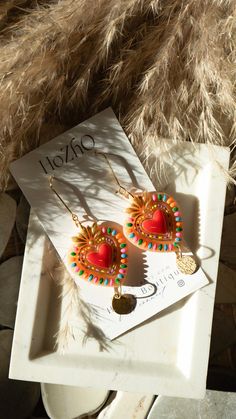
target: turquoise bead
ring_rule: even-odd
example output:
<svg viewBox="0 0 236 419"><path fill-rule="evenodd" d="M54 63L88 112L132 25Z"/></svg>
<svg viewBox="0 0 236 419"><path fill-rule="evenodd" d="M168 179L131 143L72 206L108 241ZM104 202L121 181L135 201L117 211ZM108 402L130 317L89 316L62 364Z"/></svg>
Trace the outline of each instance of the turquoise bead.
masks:
<svg viewBox="0 0 236 419"><path fill-rule="evenodd" d="M134 233L130 233L129 236L129 238L132 238L136 235Z"/></svg>
<svg viewBox="0 0 236 419"><path fill-rule="evenodd" d="M93 277L92 273L90 276L89 274L88 281L92 281Z"/></svg>
<svg viewBox="0 0 236 419"><path fill-rule="evenodd" d="M117 233L117 231L115 230L112 231L112 236L115 236Z"/></svg>
<svg viewBox="0 0 236 419"><path fill-rule="evenodd" d="M127 254L121 254L121 258L123 259L127 258Z"/></svg>
<svg viewBox="0 0 236 419"><path fill-rule="evenodd" d="M176 236L175 241L181 241L181 238L177 237Z"/></svg>
<svg viewBox="0 0 236 419"><path fill-rule="evenodd" d="M166 243L164 246L164 250L167 251L168 249L168 245Z"/></svg>
<svg viewBox="0 0 236 419"><path fill-rule="evenodd" d="M166 202L167 201L167 197L164 193L163 197L163 201Z"/></svg>
<svg viewBox="0 0 236 419"><path fill-rule="evenodd" d="M109 280L107 279L105 279L104 284L107 285L108 285Z"/></svg>
<svg viewBox="0 0 236 419"><path fill-rule="evenodd" d="M71 262L71 267L75 267L77 265L74 261L72 264Z"/></svg>
<svg viewBox="0 0 236 419"><path fill-rule="evenodd" d="M181 217L176 217L175 220L177 221L181 221Z"/></svg>
<svg viewBox="0 0 236 419"><path fill-rule="evenodd" d="M118 274L118 278L122 279L123 277L124 279L124 275L122 274Z"/></svg>
<svg viewBox="0 0 236 419"><path fill-rule="evenodd" d="M148 246L149 249L151 249L153 245L151 244L153 243L149 243Z"/></svg>

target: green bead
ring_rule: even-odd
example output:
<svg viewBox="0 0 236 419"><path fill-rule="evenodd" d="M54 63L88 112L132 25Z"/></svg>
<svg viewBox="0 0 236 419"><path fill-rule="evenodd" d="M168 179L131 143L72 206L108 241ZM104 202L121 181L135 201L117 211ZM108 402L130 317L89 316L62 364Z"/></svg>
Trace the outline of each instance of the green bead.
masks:
<svg viewBox="0 0 236 419"><path fill-rule="evenodd" d="M162 250L162 246L163 247L161 243L158 247L159 250Z"/></svg>
<svg viewBox="0 0 236 419"><path fill-rule="evenodd" d="M178 207L173 207L175 208L172 208L173 213L174 212L178 211Z"/></svg>
<svg viewBox="0 0 236 419"><path fill-rule="evenodd" d="M179 247L179 243L175 242L172 244L176 247Z"/></svg>
<svg viewBox="0 0 236 419"><path fill-rule="evenodd" d="M99 283L102 284L104 280L103 278L100 278Z"/></svg>
<svg viewBox="0 0 236 419"><path fill-rule="evenodd" d="M132 227L134 225L131 223L127 223L127 227Z"/></svg>
<svg viewBox="0 0 236 419"><path fill-rule="evenodd" d="M139 239L138 242L139 246L140 245L143 243L143 239Z"/></svg>
<svg viewBox="0 0 236 419"><path fill-rule="evenodd" d="M107 229L107 233L110 234L112 230L109 226Z"/></svg>
<svg viewBox="0 0 236 419"><path fill-rule="evenodd" d="M122 264L121 263L120 268L126 268L128 266L126 264Z"/></svg>
<svg viewBox="0 0 236 419"><path fill-rule="evenodd" d="M122 248L126 247L126 243L121 243L123 244L120 244L121 249Z"/></svg>
<svg viewBox="0 0 236 419"><path fill-rule="evenodd" d="M158 200L162 200L162 195L160 194L158 194Z"/></svg>
<svg viewBox="0 0 236 419"><path fill-rule="evenodd" d="M71 256L76 256L76 253L75 252L71 252Z"/></svg>
<svg viewBox="0 0 236 419"><path fill-rule="evenodd" d="M182 228L181 227L177 227L176 230L177 231L182 231Z"/></svg>
<svg viewBox="0 0 236 419"><path fill-rule="evenodd" d="M120 279L118 278L116 278L115 281L118 285L120 283Z"/></svg>
<svg viewBox="0 0 236 419"><path fill-rule="evenodd" d="M79 273L80 277L82 274L83 276L84 270L80 270Z"/></svg>

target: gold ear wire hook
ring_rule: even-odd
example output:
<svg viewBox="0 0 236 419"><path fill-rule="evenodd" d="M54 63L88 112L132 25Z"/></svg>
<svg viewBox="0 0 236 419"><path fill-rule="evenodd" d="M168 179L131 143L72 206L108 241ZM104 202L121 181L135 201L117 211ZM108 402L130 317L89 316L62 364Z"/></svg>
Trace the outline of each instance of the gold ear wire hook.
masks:
<svg viewBox="0 0 236 419"><path fill-rule="evenodd" d="M56 195L61 202L65 207L71 215L72 219L76 226L77 227L83 229L83 226L81 224L77 215L71 211L71 210L62 198L58 193L53 186L53 183L54 177L52 174L49 179L49 185L51 189Z"/></svg>
<svg viewBox="0 0 236 419"><path fill-rule="evenodd" d="M95 150L95 155L101 155L105 158L108 165L116 182L119 187L119 188L117 191L117 193L120 193L126 197L130 197L134 198L134 195L130 192L122 185L121 184L113 169L109 159L107 155L107 153L105 153L98 151Z"/></svg>

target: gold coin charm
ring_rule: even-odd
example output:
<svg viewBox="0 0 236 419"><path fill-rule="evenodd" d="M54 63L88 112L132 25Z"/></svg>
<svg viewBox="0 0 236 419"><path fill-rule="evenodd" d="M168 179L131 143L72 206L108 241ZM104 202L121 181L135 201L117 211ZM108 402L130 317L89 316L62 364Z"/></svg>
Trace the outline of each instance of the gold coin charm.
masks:
<svg viewBox="0 0 236 419"><path fill-rule="evenodd" d="M132 312L135 309L136 305L137 302L135 297L131 294L126 294L118 295L120 294L115 294L112 301L112 306L114 311L118 314L128 314Z"/></svg>
<svg viewBox="0 0 236 419"><path fill-rule="evenodd" d="M186 255L184 256L177 256L176 263L176 264L178 268L181 273L190 275L194 273L196 271L197 267L197 265L195 261L191 256Z"/></svg>

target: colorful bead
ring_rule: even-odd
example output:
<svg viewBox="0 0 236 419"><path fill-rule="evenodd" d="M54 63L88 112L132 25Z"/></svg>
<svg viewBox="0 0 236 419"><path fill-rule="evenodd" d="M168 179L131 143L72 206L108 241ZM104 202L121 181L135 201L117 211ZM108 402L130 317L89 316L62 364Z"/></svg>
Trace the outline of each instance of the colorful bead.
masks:
<svg viewBox="0 0 236 419"><path fill-rule="evenodd" d="M161 243L158 247L159 250L162 250L162 246L163 247Z"/></svg>
<svg viewBox="0 0 236 419"><path fill-rule="evenodd" d="M157 201L157 197L156 194L152 194L152 199L154 202Z"/></svg>
<svg viewBox="0 0 236 419"><path fill-rule="evenodd" d="M127 264L121 264L120 267L123 268L127 268Z"/></svg>
<svg viewBox="0 0 236 419"><path fill-rule="evenodd" d="M127 254L124 254L123 252L122 257L123 259L127 258Z"/></svg>
<svg viewBox="0 0 236 419"><path fill-rule="evenodd" d="M177 241L181 241L181 238L180 237L176 237L175 240Z"/></svg>
<svg viewBox="0 0 236 419"><path fill-rule="evenodd" d="M106 228L104 227L102 227L102 233L105 234L106 232Z"/></svg>
<svg viewBox="0 0 236 419"><path fill-rule="evenodd" d="M164 194L163 197L163 201L166 202L167 198L166 194Z"/></svg>
<svg viewBox="0 0 236 419"><path fill-rule="evenodd" d="M152 243L149 243L148 246L149 249L153 248L152 247Z"/></svg>
<svg viewBox="0 0 236 419"><path fill-rule="evenodd" d="M176 235L176 237L181 237L183 235L179 232L177 232Z"/></svg>
<svg viewBox="0 0 236 419"><path fill-rule="evenodd" d="M157 247L157 246L156 242L153 246L153 250L155 251Z"/></svg>
<svg viewBox="0 0 236 419"><path fill-rule="evenodd" d="M171 197L169 197L168 201L167 199L167 204L171 204L169 203L173 202L173 198Z"/></svg>
<svg viewBox="0 0 236 419"><path fill-rule="evenodd" d="M134 233L130 233L129 236L129 238L132 238L136 235Z"/></svg>
<svg viewBox="0 0 236 419"><path fill-rule="evenodd" d="M158 194L158 199L161 200L162 200L162 195L160 194Z"/></svg>
<svg viewBox="0 0 236 419"><path fill-rule="evenodd" d="M134 242L138 242L139 239L136 235L134 238Z"/></svg>
<svg viewBox="0 0 236 419"><path fill-rule="evenodd" d="M75 267L75 272L78 272L79 271L79 267L77 267L79 266Z"/></svg>
<svg viewBox="0 0 236 419"><path fill-rule="evenodd" d="M133 224L129 222L130 223L125 224L128 226L126 227L132 227L133 225Z"/></svg>
<svg viewBox="0 0 236 419"><path fill-rule="evenodd" d="M95 284L98 280L98 277L94 277L94 282Z"/></svg>
<svg viewBox="0 0 236 419"><path fill-rule="evenodd" d="M181 221L182 220L181 217L176 217L175 221L176 220L177 221Z"/></svg>
<svg viewBox="0 0 236 419"><path fill-rule="evenodd" d="M114 279L110 279L110 286L113 286L114 284Z"/></svg>
<svg viewBox="0 0 236 419"><path fill-rule="evenodd" d="M174 203L173 201L170 205L171 208L175 207L176 205L175 201Z"/></svg>
<svg viewBox="0 0 236 419"><path fill-rule="evenodd" d="M115 236L117 233L117 231L115 230L112 231L112 236Z"/></svg>
<svg viewBox="0 0 236 419"><path fill-rule="evenodd" d="M119 273L123 274L127 271L125 269L119 269Z"/></svg>
<svg viewBox="0 0 236 419"><path fill-rule="evenodd" d="M172 251L173 249L173 244L169 244L169 250Z"/></svg>
<svg viewBox="0 0 236 419"><path fill-rule="evenodd" d="M127 218L127 222L133 222L134 219L132 217L128 217L130 218Z"/></svg>
<svg viewBox="0 0 236 419"><path fill-rule="evenodd" d="M121 263L126 263L127 262L126 259L121 259ZM123 256L123 255L122 254L122 256Z"/></svg>
<svg viewBox="0 0 236 419"><path fill-rule="evenodd" d="M166 243L164 246L164 250L167 251L168 249L168 245Z"/></svg>
<svg viewBox="0 0 236 419"><path fill-rule="evenodd" d="M178 211L176 212L174 212L174 216L177 217L178 217L182 214Z"/></svg>
<svg viewBox="0 0 236 419"><path fill-rule="evenodd" d="M116 278L115 281L118 285L120 283L120 279L118 278Z"/></svg>
<svg viewBox="0 0 236 419"><path fill-rule="evenodd" d="M181 227L177 227L176 230L176 231L180 232L178 231L182 231L182 228Z"/></svg>
<svg viewBox="0 0 236 419"><path fill-rule="evenodd" d="M141 245L143 243L143 239L139 239L138 241L138 245Z"/></svg>
<svg viewBox="0 0 236 419"><path fill-rule="evenodd" d="M122 238L122 234L120 233L119 232L116 236L117 240L118 239Z"/></svg>
<svg viewBox="0 0 236 419"><path fill-rule="evenodd" d="M121 243L120 246L120 248L125 248L126 247L126 243Z"/></svg>
<svg viewBox="0 0 236 419"><path fill-rule="evenodd" d="M121 279L124 278L124 275L120 273L116 276Z"/></svg>
<svg viewBox="0 0 236 419"><path fill-rule="evenodd" d="M91 273L88 278L88 281L92 281L93 277L93 275Z"/></svg>
<svg viewBox="0 0 236 419"><path fill-rule="evenodd" d="M104 280L103 278L100 278L99 283L102 284Z"/></svg>
<svg viewBox="0 0 236 419"><path fill-rule="evenodd" d="M72 264L71 262L71 267L75 267L77 265L74 261Z"/></svg>
<svg viewBox="0 0 236 419"><path fill-rule="evenodd" d="M121 253L125 253L126 251L125 247L124 249L123 247L121 250Z"/></svg>
<svg viewBox="0 0 236 419"><path fill-rule="evenodd" d="M172 211L174 212L178 211L178 207L174 206L176 207L173 207Z"/></svg>
<svg viewBox="0 0 236 419"><path fill-rule="evenodd" d="M110 280L106 279L105 278L104 285L108 285L109 281Z"/></svg>
<svg viewBox="0 0 236 419"><path fill-rule="evenodd" d="M76 256L76 253L75 252L71 252L71 256Z"/></svg>
<svg viewBox="0 0 236 419"><path fill-rule="evenodd" d="M80 270L79 273L80 277L82 274L83 276L84 270Z"/></svg>

